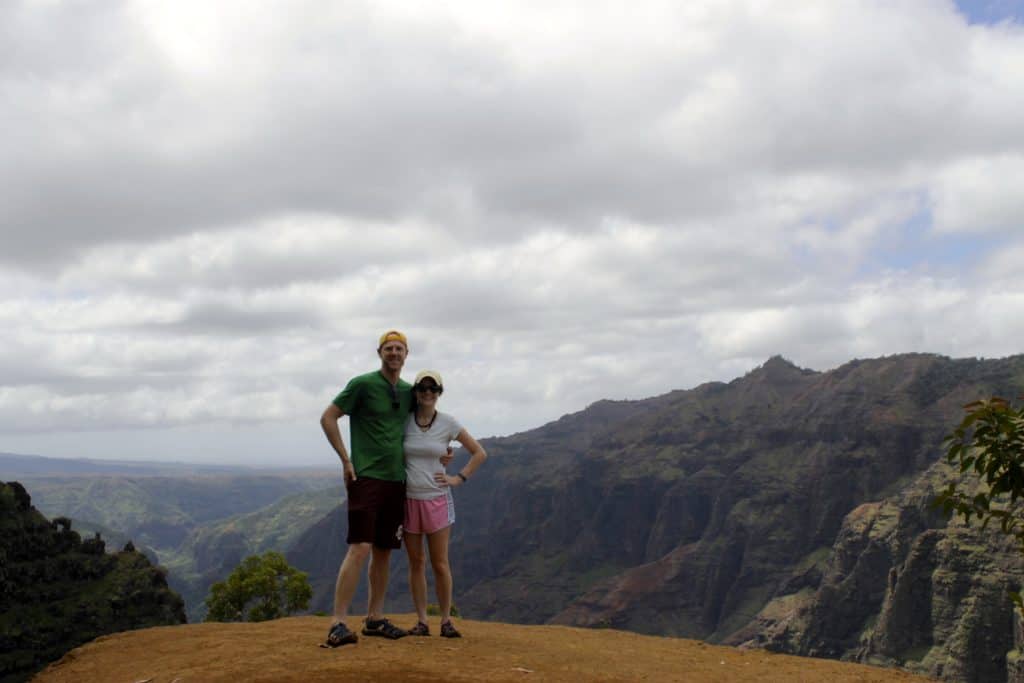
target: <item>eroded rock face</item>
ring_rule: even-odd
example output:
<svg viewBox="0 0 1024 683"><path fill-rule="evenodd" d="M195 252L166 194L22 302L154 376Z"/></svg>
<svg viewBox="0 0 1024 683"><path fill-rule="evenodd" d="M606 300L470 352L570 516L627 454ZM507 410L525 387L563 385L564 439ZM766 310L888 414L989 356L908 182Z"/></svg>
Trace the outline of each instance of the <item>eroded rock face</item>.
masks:
<svg viewBox="0 0 1024 683"><path fill-rule="evenodd" d="M825 656L901 667L953 681L985 682L1015 680L1020 635L1009 593L1018 589L1024 576L1024 562L1018 546L994 531L968 527L939 517L929 506L941 483L954 475L945 465L935 465L907 486L905 490L881 503L863 505L847 516L836 542L831 563L814 596L790 612L763 621L759 636L770 649L814 656Z"/></svg>
<svg viewBox="0 0 1024 683"><path fill-rule="evenodd" d="M463 601L483 615L503 619L613 625L651 632L724 640L741 630L789 581L808 583L830 551L846 515L858 506L895 492L938 458L940 441L967 398L1009 382L1013 371L979 363L916 355L850 363L830 373L809 372L777 358L730 384L713 384L640 402L605 402L535 431L486 443L493 456L481 481L456 492L460 516L452 546L458 574L472 585ZM649 573L648 564L681 564L657 573L665 579L645 586L632 572ZM881 587L872 590L882 598L888 566L883 562ZM612 604L611 596L629 592L631 601Z"/></svg>
<svg viewBox="0 0 1024 683"><path fill-rule="evenodd" d="M151 565L141 553L128 551L106 555L103 540L95 537L83 541L66 518L50 522L32 507L29 493L17 481L0 485L0 679L6 682L25 680L33 673L70 650L101 635L143 627L185 623L184 605L180 597L168 589L164 571Z"/></svg>

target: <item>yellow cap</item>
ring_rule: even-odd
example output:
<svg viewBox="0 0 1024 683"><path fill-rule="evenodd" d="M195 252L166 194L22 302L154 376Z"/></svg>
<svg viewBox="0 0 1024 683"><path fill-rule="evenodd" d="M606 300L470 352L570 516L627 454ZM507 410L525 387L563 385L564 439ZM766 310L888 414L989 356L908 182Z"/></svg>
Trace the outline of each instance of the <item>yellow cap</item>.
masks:
<svg viewBox="0 0 1024 683"><path fill-rule="evenodd" d="M402 333L396 330L390 330L381 335L379 340L378 351L388 342L395 341L401 342L406 348L408 351L408 344L406 336Z"/></svg>

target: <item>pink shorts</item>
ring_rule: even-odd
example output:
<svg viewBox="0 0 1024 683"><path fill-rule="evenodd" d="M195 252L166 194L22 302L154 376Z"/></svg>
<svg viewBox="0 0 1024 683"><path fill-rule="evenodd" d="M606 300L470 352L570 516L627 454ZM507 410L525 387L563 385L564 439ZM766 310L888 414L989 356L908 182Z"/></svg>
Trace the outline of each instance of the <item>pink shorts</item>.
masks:
<svg viewBox="0 0 1024 683"><path fill-rule="evenodd" d="M410 533L431 534L454 524L454 503L450 492L446 492L443 496L427 500L422 500L407 498L405 504L405 513L403 525L403 530Z"/></svg>

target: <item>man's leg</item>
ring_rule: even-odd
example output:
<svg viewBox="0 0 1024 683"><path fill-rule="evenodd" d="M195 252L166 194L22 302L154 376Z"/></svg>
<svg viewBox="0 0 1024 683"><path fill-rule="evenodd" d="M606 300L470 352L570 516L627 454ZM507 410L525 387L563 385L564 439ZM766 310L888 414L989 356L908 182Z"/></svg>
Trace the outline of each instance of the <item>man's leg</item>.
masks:
<svg viewBox="0 0 1024 683"><path fill-rule="evenodd" d="M359 579L367 559L370 555L372 545L368 543L356 543L350 545L343 561L339 569L335 587L333 623L344 622L347 615L351 601L358 586Z"/></svg>
<svg viewBox="0 0 1024 683"><path fill-rule="evenodd" d="M388 581L390 548L381 548L376 545L372 547L369 573L370 594L369 598L368 613L362 632L365 635L386 637L392 640L408 636L408 632L396 626L383 617L382 611Z"/></svg>
<svg viewBox="0 0 1024 683"><path fill-rule="evenodd" d="M373 546L371 550L369 572L369 596L366 620L362 631L363 635L380 636L395 639L408 635L406 631L396 626L382 616L389 575L389 561L392 548L400 548L401 530L405 509L405 482L387 482L382 491L383 495L376 510L376 521Z"/></svg>
<svg viewBox="0 0 1024 683"><path fill-rule="evenodd" d="M367 619L374 621L381 619L389 576L389 561L391 549L372 546L369 570L369 595Z"/></svg>

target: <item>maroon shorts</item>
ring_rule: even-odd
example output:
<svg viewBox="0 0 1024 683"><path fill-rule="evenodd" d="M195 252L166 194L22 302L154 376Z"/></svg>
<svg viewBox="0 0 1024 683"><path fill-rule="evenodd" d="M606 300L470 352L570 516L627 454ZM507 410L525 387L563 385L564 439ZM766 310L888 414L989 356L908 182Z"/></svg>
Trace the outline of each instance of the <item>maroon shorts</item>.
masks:
<svg viewBox="0 0 1024 683"><path fill-rule="evenodd" d="M400 547L401 535L400 528L403 520L405 507L405 481L396 482L363 477L359 477L353 482L347 484L348 510L348 523L347 544L370 543L379 548L396 549Z"/></svg>

